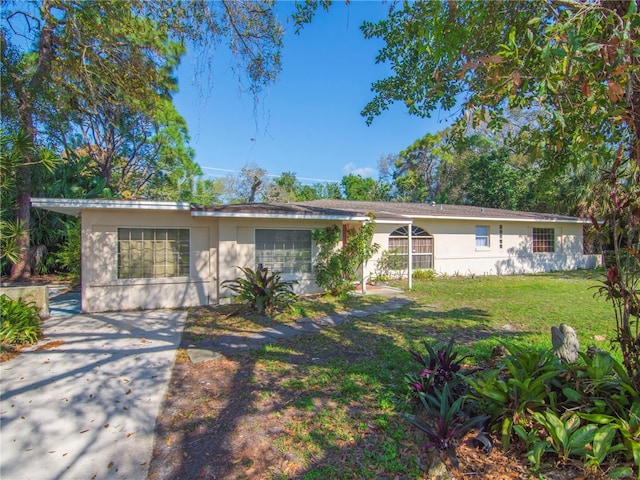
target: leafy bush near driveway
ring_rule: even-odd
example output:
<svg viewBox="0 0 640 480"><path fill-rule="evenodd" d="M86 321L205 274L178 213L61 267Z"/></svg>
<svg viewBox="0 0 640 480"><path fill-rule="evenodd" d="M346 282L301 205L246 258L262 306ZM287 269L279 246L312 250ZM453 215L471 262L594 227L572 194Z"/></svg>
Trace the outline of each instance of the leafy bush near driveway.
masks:
<svg viewBox="0 0 640 480"><path fill-rule="evenodd" d="M486 424L487 431L501 436L504 449L519 449L525 452L534 469L549 461L559 463L578 462L596 474L616 478L638 475L640 460L640 397L623 365L605 351L593 349L581 354L581 363L564 365L552 353L505 344L507 353L497 367L464 373L456 363L452 339L446 348L437 350L428 344L426 358L412 351L413 358L426 367L418 375L410 374L406 377L411 394L420 400L418 407L424 414L406 418L427 435L426 448L446 452L455 464L455 450L462 441L472 442L490 451L490 440L481 429ZM474 437L465 439L465 435L474 428L479 431ZM445 370L447 374L433 374Z"/></svg>
<svg viewBox="0 0 640 480"><path fill-rule="evenodd" d="M265 313L269 314L273 313L274 309L280 307L290 307L292 302L298 297L293 290L293 286L298 283L295 281L283 281L279 272L271 272L266 268L258 268L255 271L249 268L238 267L244 275L244 278L240 277L233 280L227 280L221 284L237 294L237 299L243 302L247 302L251 308L261 315Z"/></svg>
<svg viewBox="0 0 640 480"><path fill-rule="evenodd" d="M22 299L14 300L3 294L0 298L0 342L7 345L13 345L27 343L35 343L39 338L41 334L41 319L39 313L39 309L34 302L25 303Z"/></svg>

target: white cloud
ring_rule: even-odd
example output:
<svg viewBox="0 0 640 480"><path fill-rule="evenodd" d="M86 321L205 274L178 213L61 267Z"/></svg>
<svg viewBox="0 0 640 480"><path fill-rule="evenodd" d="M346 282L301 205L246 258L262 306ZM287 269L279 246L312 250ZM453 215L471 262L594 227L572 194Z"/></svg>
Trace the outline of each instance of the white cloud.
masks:
<svg viewBox="0 0 640 480"><path fill-rule="evenodd" d="M346 164L343 168L343 174L346 175L350 174L357 175L364 177L374 177L378 174L377 169L370 167L357 167L356 163L351 162Z"/></svg>

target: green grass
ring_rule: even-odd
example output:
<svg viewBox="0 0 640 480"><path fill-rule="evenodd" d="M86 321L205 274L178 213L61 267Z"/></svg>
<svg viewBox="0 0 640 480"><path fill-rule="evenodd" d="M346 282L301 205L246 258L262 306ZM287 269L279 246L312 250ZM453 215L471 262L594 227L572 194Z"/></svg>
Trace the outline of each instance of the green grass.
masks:
<svg viewBox="0 0 640 480"><path fill-rule="evenodd" d="M609 349L609 339L613 337L615 325L612 307L602 298L594 297L595 289L591 288L598 283L602 275L599 271L574 271L518 276L459 278L446 278L414 283L414 288L411 296L416 302L413 314L440 321L434 326L439 338L454 336L468 348L469 352L481 359L486 358L498 338L520 345L543 349L551 348L550 327L562 323L568 324L576 330L582 346L593 345L603 349Z"/></svg>
<svg viewBox="0 0 640 480"><path fill-rule="evenodd" d="M592 297L601 274L590 270L525 276L440 278L414 282L413 292L406 292L412 303L392 312L349 321L339 327L324 329L317 333L288 339L252 352L255 398L277 402L286 407L264 415L282 415L290 419L283 434L272 439L279 450L295 455L302 462L297 473L301 478L424 478L425 451L420 448L421 440L401 415L412 411L404 376L418 369L407 350L411 348L424 352L424 341L446 343L453 335L458 350L470 355L469 364L482 364L498 341L503 341L545 350L551 348L550 327L564 322L576 329L583 351L590 343L607 350L615 327L612 307L602 299ZM299 306L298 311L310 316L361 306L358 302L379 303L377 298L356 297L348 299L349 305L332 300L327 305L311 299Z"/></svg>

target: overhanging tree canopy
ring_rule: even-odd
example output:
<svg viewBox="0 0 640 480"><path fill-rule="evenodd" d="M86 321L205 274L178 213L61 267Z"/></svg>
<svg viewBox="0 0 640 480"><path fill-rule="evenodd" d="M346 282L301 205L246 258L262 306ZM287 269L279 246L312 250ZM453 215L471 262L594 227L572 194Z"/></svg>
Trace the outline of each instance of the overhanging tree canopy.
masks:
<svg viewBox="0 0 640 480"><path fill-rule="evenodd" d="M369 123L394 102L404 102L410 113L427 117L437 108L449 110L459 106L458 127L462 132L470 122L476 125L482 121L498 128L504 120L505 107L536 110L538 116L535 124L523 127L516 134L524 145L549 168L577 162L609 160L620 147L626 155L640 165L640 22L636 0L579 2L571 0L501 1L448 1L405 2L379 23L364 23L362 30L367 38L382 38L385 43L377 58L377 62L388 62L394 74L373 84L375 95L362 112Z"/></svg>
<svg viewBox="0 0 640 480"><path fill-rule="evenodd" d="M2 87L2 128L26 136L34 147L45 146L75 130L66 116L112 104L122 107L134 114L142 112L152 121L159 121L164 113L156 108L162 104L165 112L173 113L165 105L176 85L171 76L188 41L197 46L213 46L225 39L237 61L238 72L245 72L249 90L255 93L274 80L279 72L282 31L273 11L274 1L213 1L195 0L189 2L130 0L96 1L44 0L38 4L19 2L3 4L0 37ZM39 148L28 148L16 168L16 220L25 230L16 243L23 253L10 274L15 279L28 277L30 273L28 259L30 214L29 205L32 189L32 167L39 160L32 154ZM99 126L97 131L104 135L110 129ZM122 156L115 155L116 161L123 161Z"/></svg>

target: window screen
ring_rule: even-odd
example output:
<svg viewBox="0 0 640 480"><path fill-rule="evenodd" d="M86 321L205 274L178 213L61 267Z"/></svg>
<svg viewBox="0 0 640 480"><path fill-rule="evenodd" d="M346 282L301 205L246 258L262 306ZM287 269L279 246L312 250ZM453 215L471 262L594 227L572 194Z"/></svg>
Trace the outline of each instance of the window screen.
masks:
<svg viewBox="0 0 640 480"><path fill-rule="evenodd" d="M287 274L302 273L312 273L312 243L310 230L289 230L267 229L255 229L255 263L257 268L261 265L271 271Z"/></svg>
<svg viewBox="0 0 640 480"><path fill-rule="evenodd" d="M419 227L412 226L411 230L412 248L412 269L429 269L433 268L433 238L426 231ZM407 270L407 258L409 241L408 236L409 232L408 227L404 226L397 229L390 234L388 246L391 263L393 270Z"/></svg>

